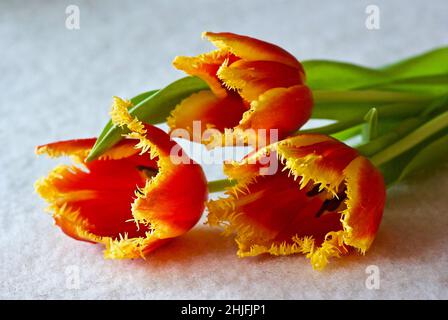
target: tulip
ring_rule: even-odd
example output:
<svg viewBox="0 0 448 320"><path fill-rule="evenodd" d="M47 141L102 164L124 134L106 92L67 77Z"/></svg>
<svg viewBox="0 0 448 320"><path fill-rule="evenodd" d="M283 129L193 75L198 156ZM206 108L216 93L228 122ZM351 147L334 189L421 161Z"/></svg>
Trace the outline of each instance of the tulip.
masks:
<svg viewBox="0 0 448 320"><path fill-rule="evenodd" d="M94 138L55 142L37 147L36 154L46 154L52 157L70 156L76 164L58 166L46 177L37 181L35 185L37 193L49 203L55 222L67 235L78 240L103 244L106 248L104 254L106 258L132 258L143 257L169 240L179 236L191 229L201 217L207 197L206 179L200 166L182 154L182 161L173 162L170 153L173 147L179 147L165 132L151 125L146 125L131 117L127 111L128 103L116 97L112 114L114 123L122 126L126 125L131 132L125 138L94 161L84 162L96 139Z"/></svg>
<svg viewBox="0 0 448 320"><path fill-rule="evenodd" d="M227 234L236 234L239 257L254 256L265 253L276 255L305 254L315 269L323 269L331 257L339 257L355 250L364 254L370 247L376 235L382 216L385 200L385 187L382 175L372 163L354 149L333 138L319 134L300 134L270 145L251 153L240 162L229 162L224 165L224 173L236 183L226 189L226 196L208 203L208 223L213 226L222 226ZM271 166L274 161L279 170L268 172L267 163Z"/></svg>
<svg viewBox="0 0 448 320"><path fill-rule="evenodd" d="M191 139L197 141L199 133L199 141L211 146L226 145L233 145L236 138L246 144L264 145L272 140L270 136L259 139L259 129L264 133L276 129L276 139L280 139L299 129L310 117L313 103L311 91L304 83L306 75L299 61L289 53L278 46L256 39L231 33L219 33L205 32L204 37L211 41L218 49L195 57L176 57L173 63L175 67L203 80L209 85L210 90L203 90L192 94L175 107L167 121L171 130L184 129L188 131ZM216 141L216 135L204 136L204 131L211 128L221 133ZM201 125L200 132L194 132L194 121L200 121Z"/></svg>

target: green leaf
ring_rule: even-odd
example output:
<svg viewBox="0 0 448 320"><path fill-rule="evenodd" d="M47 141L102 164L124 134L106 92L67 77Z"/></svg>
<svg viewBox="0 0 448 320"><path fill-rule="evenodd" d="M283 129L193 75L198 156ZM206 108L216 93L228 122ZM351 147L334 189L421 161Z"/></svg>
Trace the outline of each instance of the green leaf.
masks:
<svg viewBox="0 0 448 320"><path fill-rule="evenodd" d="M221 192L225 190L227 188L232 186L236 184L236 181L231 179L224 179L220 180L216 180L208 182L208 189L209 193Z"/></svg>
<svg viewBox="0 0 448 320"><path fill-rule="evenodd" d="M346 119L335 122L324 126L308 129L298 131L298 133L315 133L324 134L328 135L337 133L343 131L359 124L361 120L359 117L351 117Z"/></svg>
<svg viewBox="0 0 448 320"><path fill-rule="evenodd" d="M380 170L383 176L386 186L390 186L398 182L398 179L400 175L404 165L411 159L414 154L411 150L406 153L404 153L392 160L379 166L379 170Z"/></svg>
<svg viewBox="0 0 448 320"><path fill-rule="evenodd" d="M155 124L164 122L176 105L180 103L185 98L196 92L209 89L208 85L201 79L194 77L186 77L172 83L166 87L151 95L134 106L129 109L129 113L145 123ZM92 161L121 140L123 135L128 131L115 125L110 126L107 130L107 124L105 129L102 133L89 154L86 161Z"/></svg>
<svg viewBox="0 0 448 320"><path fill-rule="evenodd" d="M446 135L430 143L425 147L418 151L418 152L409 162L404 168L399 177L398 180L402 180L407 177L413 174L421 171L425 169L431 168L438 164L443 163L448 159L448 135Z"/></svg>
<svg viewBox="0 0 448 320"><path fill-rule="evenodd" d="M359 124L333 134L329 134L333 137L341 141L345 141L354 137L362 134L364 124ZM402 121L398 119L383 119L378 122L377 129L378 135L382 135L392 130ZM370 144L370 142L355 148L361 148Z"/></svg>
<svg viewBox="0 0 448 320"><path fill-rule="evenodd" d="M316 119L320 119L343 120L347 118L362 116L372 107L372 103L335 103L328 102L324 103L315 102L313 107L312 114L311 118Z"/></svg>
<svg viewBox="0 0 448 320"><path fill-rule="evenodd" d="M134 105L136 105L140 103L144 100L146 100L146 99L159 91L159 89L155 90L153 90L142 93L130 99L131 103Z"/></svg>
<svg viewBox="0 0 448 320"><path fill-rule="evenodd" d="M376 108L371 108L367 113L364 118L366 122L363 129L363 135L362 133L363 142L368 142L375 138L376 138L378 131L378 112Z"/></svg>
<svg viewBox="0 0 448 320"><path fill-rule="evenodd" d="M426 76L434 75L447 74L448 72L448 47L444 47L436 49L424 53L381 68L381 70L385 72L393 78L406 78Z"/></svg>
<svg viewBox="0 0 448 320"><path fill-rule="evenodd" d="M375 140L382 135L387 133L389 132L398 126L404 120L400 117L401 118L385 118L381 116L381 121L378 121L377 134L377 138L373 139Z"/></svg>
<svg viewBox="0 0 448 320"><path fill-rule="evenodd" d="M154 94L160 90L153 90L151 91L145 92L134 97L130 99L131 103L134 105L141 103L141 102ZM111 129L113 125L112 121L110 119L109 121L103 129L101 133L98 137L97 140L101 140L105 138L104 137Z"/></svg>
<svg viewBox="0 0 448 320"><path fill-rule="evenodd" d="M428 164L423 167L415 168L415 170L411 170L407 175L402 175L405 169L421 151L430 145L434 142L444 138L448 136L448 130L446 129L434 135L429 137L422 142L406 152L401 154L397 157L379 166L385 180L387 186L389 186L400 181L405 178L409 177L422 171L422 169L426 169L430 170L438 164L442 164L447 158L443 159L443 152L447 153L447 148L441 148L442 150L437 150L442 154L434 156L439 159L437 163L435 161ZM423 165L424 160L420 163ZM442 145L438 144L440 149L441 146Z"/></svg>
<svg viewBox="0 0 448 320"><path fill-rule="evenodd" d="M318 103L313 107L312 116L313 119L327 119L343 121L347 119L357 118L362 119L369 110L373 107L377 108L382 119L387 117L394 118L401 118L407 116L413 116L421 113L424 108L428 106L428 101L417 101L415 102L406 102L390 103L378 102L374 103L370 102L360 103Z"/></svg>
<svg viewBox="0 0 448 320"><path fill-rule="evenodd" d="M338 132L334 134L331 134L331 136L341 141L344 141L349 139L360 134L362 131L362 125L357 125L352 127L351 127L342 131Z"/></svg>
<svg viewBox="0 0 448 320"><path fill-rule="evenodd" d="M313 98L316 103L387 103L406 102L427 101L433 98L432 95L409 92L399 92L375 90L344 91L325 90L313 90Z"/></svg>
<svg viewBox="0 0 448 320"><path fill-rule="evenodd" d="M448 93L448 74L441 74L439 75L434 75L400 79L394 79L391 77L390 81L378 84L370 85L362 87L356 88L358 90L362 90L373 89L383 91L399 91L412 92L424 94L437 95L442 95Z"/></svg>
<svg viewBox="0 0 448 320"><path fill-rule="evenodd" d="M375 69L345 62L325 60L310 60L302 62L304 68L307 76L307 85L313 90L341 90L378 89L400 91L413 91L417 89L422 92L445 93L447 88L448 60L448 47L444 47L402 60L384 67Z"/></svg>
<svg viewBox="0 0 448 320"><path fill-rule="evenodd" d="M401 154L406 152L436 133L443 130L448 127L448 111L442 112L444 113L439 114L432 118L416 129L393 144L388 146L384 149L377 153L371 157L371 161L377 166L382 164L388 162Z"/></svg>
<svg viewBox="0 0 448 320"><path fill-rule="evenodd" d="M448 106L448 94L446 94L441 96L436 99L422 112L422 116L426 117L432 114L440 112L440 108L441 110L445 110Z"/></svg>
<svg viewBox="0 0 448 320"><path fill-rule="evenodd" d="M373 155L379 152L385 148L398 140L409 133L413 130L420 126L424 121L423 119L416 117L411 117L404 120L398 119L389 119L381 120L378 125L378 137L372 140L357 147L358 151L363 155L368 157Z"/></svg>
<svg viewBox="0 0 448 320"><path fill-rule="evenodd" d="M346 90L379 83L390 80L384 72L369 68L353 64L343 62L324 60L310 60L302 62L307 77L306 84L313 90Z"/></svg>

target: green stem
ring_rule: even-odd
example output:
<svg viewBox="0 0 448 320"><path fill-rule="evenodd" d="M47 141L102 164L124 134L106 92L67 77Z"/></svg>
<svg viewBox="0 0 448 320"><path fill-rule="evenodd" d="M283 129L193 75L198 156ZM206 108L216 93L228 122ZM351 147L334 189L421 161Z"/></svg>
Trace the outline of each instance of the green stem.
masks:
<svg viewBox="0 0 448 320"><path fill-rule="evenodd" d="M137 118L145 123L156 124L164 122L174 108L185 98L196 92L209 89L208 85L201 79L194 77L184 77L170 84L164 88L152 94L150 92L133 98L133 102L139 102L129 109L130 115ZM111 147L123 139L123 134L128 133L127 129L121 128L110 121L106 125L86 159L87 162L94 160Z"/></svg>
<svg viewBox="0 0 448 320"><path fill-rule="evenodd" d="M375 139L370 142L363 145L357 147L358 151L365 156L369 157L383 150L426 122L432 113L437 112L437 109L446 108L448 105L448 94L435 100L430 104L425 104L425 108L422 109L420 113L412 117L404 119L397 127L390 131Z"/></svg>
<svg viewBox="0 0 448 320"><path fill-rule="evenodd" d="M328 135L340 132L344 130L352 127L362 122L363 122L362 117L354 117L349 119L348 119L320 127L302 130L300 130L296 133L317 133L324 134Z"/></svg>
<svg viewBox="0 0 448 320"><path fill-rule="evenodd" d="M220 179L222 180L217 180L208 182L208 189L209 193L212 193L224 191L227 187L233 186L235 183L235 181L234 180L224 179Z"/></svg>
<svg viewBox="0 0 448 320"><path fill-rule="evenodd" d="M402 137L410 132L414 129L421 125L424 121L424 119L414 117L406 119L396 128L380 136L365 144L358 146L357 149L361 154L367 157L371 156L379 152L398 140Z"/></svg>
<svg viewBox="0 0 448 320"><path fill-rule="evenodd" d="M437 74L433 75L428 75L406 78L402 78L394 79L396 78L389 79L380 83L377 83L373 85L368 85L355 88L358 90L366 90L370 88L382 89L387 88L394 85L403 85L407 84L424 85L444 85L448 84L448 78L447 74Z"/></svg>
<svg viewBox="0 0 448 320"><path fill-rule="evenodd" d="M369 110L369 112L365 115L364 119L366 122L363 127L362 136L363 134L363 140L368 142L376 138L377 137L378 129L378 113L376 108L373 108Z"/></svg>
<svg viewBox="0 0 448 320"><path fill-rule="evenodd" d="M428 121L410 133L406 136L395 143L389 146L385 149L377 153L371 157L371 161L377 166L379 166L387 162L396 157L420 143L430 136L443 129L448 127L448 111L445 112Z"/></svg>
<svg viewBox="0 0 448 320"><path fill-rule="evenodd" d="M339 140L344 141L349 139L362 133L362 124L360 124L355 126L333 134L331 134L331 136Z"/></svg>
<svg viewBox="0 0 448 320"><path fill-rule="evenodd" d="M425 106L427 106L427 103L412 104L406 103L398 103L394 104L390 104L376 107L378 115L379 119L390 118L399 118L406 117L415 116L421 113ZM332 124L320 127L298 131L298 133L319 133L328 135L337 133L363 123L365 123L365 112L351 117L348 119L342 120Z"/></svg>
<svg viewBox="0 0 448 320"><path fill-rule="evenodd" d="M375 90L344 91L336 91L316 90L312 92L315 103L326 103L345 102L349 103L358 102L366 102L376 103L380 102L384 103L389 102L389 103L396 102L404 102L427 101L433 97L432 95L422 94L418 94L407 92L399 92Z"/></svg>

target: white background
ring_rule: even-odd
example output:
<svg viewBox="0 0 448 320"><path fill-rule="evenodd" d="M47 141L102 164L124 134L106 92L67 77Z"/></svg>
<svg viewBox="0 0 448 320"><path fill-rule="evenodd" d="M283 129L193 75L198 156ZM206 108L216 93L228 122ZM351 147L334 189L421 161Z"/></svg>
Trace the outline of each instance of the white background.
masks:
<svg viewBox="0 0 448 320"><path fill-rule="evenodd" d="M324 272L313 271L308 261L302 256L237 259L234 241L220 237L219 231L199 225L188 234L154 253L147 260L125 261L103 260L100 246L78 242L63 235L44 211L46 205L33 191L33 182L61 161L35 157L33 146L57 140L95 136L107 120L112 95L130 97L146 90L163 86L184 75L170 65L175 55L192 55L211 50L212 46L200 38L201 31L229 31L254 36L280 45L301 59L326 58L377 66L448 43L447 0L434 1L197 1L190 1L0 1L0 118L1 124L0 179L0 298L110 298L114 299L151 298L252 298L293 299L304 298L448 298L448 198L448 170L446 166L431 174L390 189L383 221L374 245L365 257L355 256L333 261ZM65 28L65 7L70 4L78 5L81 12L81 30L71 31ZM367 4L377 4L381 11L380 30L368 30L365 26ZM365 268L376 264L380 270L381 284L379 290L367 290ZM67 272L74 267L80 271L80 289L67 288ZM219 166L206 167L209 178L220 176Z"/></svg>

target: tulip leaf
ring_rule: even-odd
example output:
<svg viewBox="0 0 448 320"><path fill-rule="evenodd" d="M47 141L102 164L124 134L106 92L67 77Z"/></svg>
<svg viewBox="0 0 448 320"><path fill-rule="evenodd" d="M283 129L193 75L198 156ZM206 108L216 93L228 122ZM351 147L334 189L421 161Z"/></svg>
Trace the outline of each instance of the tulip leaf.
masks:
<svg viewBox="0 0 448 320"><path fill-rule="evenodd" d="M234 186L236 183L236 181L231 179L224 179L220 180L216 180L208 182L207 188L208 186L208 192L210 193L221 192L226 190L224 189Z"/></svg>
<svg viewBox="0 0 448 320"><path fill-rule="evenodd" d="M398 91L417 91L437 94L446 92L448 79L448 47L444 47L402 60L384 67L375 69L344 62L325 60L310 60L302 62L304 68L307 76L307 85L313 90L343 90L376 89Z"/></svg>
<svg viewBox="0 0 448 320"><path fill-rule="evenodd" d="M153 91L148 91L140 94L130 99L131 103L134 105L141 103L141 102L154 94L160 90L151 90ZM101 133L98 137L99 138L96 139L101 141L104 137L111 129L113 125L112 121L110 119L109 121L103 129Z"/></svg>
<svg viewBox="0 0 448 320"><path fill-rule="evenodd" d="M345 119L337 121L337 122L315 128L300 130L299 133L315 133L324 134L328 135L337 133L348 129L359 124L362 120L358 117L349 117Z"/></svg>
<svg viewBox="0 0 448 320"><path fill-rule="evenodd" d="M388 162L394 158L407 151L412 149L417 145L421 143L431 136L448 128L448 110L444 112L435 116L413 131L400 139L400 140L382 150L370 158L374 164L379 165Z"/></svg>
<svg viewBox="0 0 448 320"><path fill-rule="evenodd" d="M185 98L196 92L209 89L208 85L202 80L196 77L185 77L174 82L162 89L144 99L129 109L129 113L133 116L146 123L155 124L164 122L176 105L180 103ZM122 135L126 133L126 129L114 125L108 126L107 124L105 129L97 140L94 146L87 157L86 161L90 161L95 159L122 139Z"/></svg>
<svg viewBox="0 0 448 320"><path fill-rule="evenodd" d="M306 84L313 90L346 90L355 88L384 82L390 80L384 72L369 68L349 63L325 60L310 60L302 62L306 75Z"/></svg>
<svg viewBox="0 0 448 320"><path fill-rule="evenodd" d="M432 113L436 113L440 111L441 110L439 109L444 110L444 108L448 107L448 93L446 94L441 96L435 100L422 112L422 116L428 116L432 114Z"/></svg>
<svg viewBox="0 0 448 320"><path fill-rule="evenodd" d="M130 99L131 103L134 105L136 105L140 103L144 100L146 100L146 99L159 91L159 89L155 90L153 90L142 93Z"/></svg>
<svg viewBox="0 0 448 320"><path fill-rule="evenodd" d="M418 127L424 122L421 118L417 117L410 117L403 120L401 119L382 119L378 124L377 132L378 136L370 141L366 143L364 143L357 147L358 151L365 156L371 156L379 152L388 146L397 141L402 137Z"/></svg>
<svg viewBox="0 0 448 320"><path fill-rule="evenodd" d="M366 122L364 125L362 134L363 142L368 142L375 138L376 138L378 131L378 112L376 108L371 108L364 117L364 119Z"/></svg>
<svg viewBox="0 0 448 320"><path fill-rule="evenodd" d="M344 141L354 137L358 135L362 132L362 125L356 125L342 131L332 134L330 135L333 137L341 141Z"/></svg>
<svg viewBox="0 0 448 320"><path fill-rule="evenodd" d="M315 100L315 103L313 107L311 119L324 119L339 120L343 120L349 117L360 116L364 115L372 107L372 103L357 103L335 102L328 102L322 103Z"/></svg>
<svg viewBox="0 0 448 320"><path fill-rule="evenodd" d="M398 62L379 69L385 72L393 78L409 78L444 74L448 74L448 47L442 47L424 53Z"/></svg>
<svg viewBox="0 0 448 320"><path fill-rule="evenodd" d="M402 118L408 116L413 116L421 113L428 105L428 101L416 101L414 102L398 102L394 103L386 102L375 102L343 103L338 102L330 103L316 103L313 109L311 118L316 119L329 119L342 121L356 117L362 120L367 112L373 107L375 107L381 115L381 118Z"/></svg>
<svg viewBox="0 0 448 320"><path fill-rule="evenodd" d="M391 78L391 80L380 84L371 85L360 87L355 89L360 90L373 89L383 91L403 91L436 95L440 95L448 93L448 73L446 74L435 75L425 76L420 76L411 78L399 79L395 79Z"/></svg>
<svg viewBox="0 0 448 320"><path fill-rule="evenodd" d="M406 152L401 154L397 157L379 166L380 169L384 177L386 184L389 186L413 175L423 171L425 169L430 170L436 165L441 164L448 159L448 150L445 146L447 145L446 137L448 136L448 130L446 129L434 135L429 137L422 142ZM424 154L418 156L419 152L424 152ZM435 158L433 162L428 156ZM436 146L441 150L434 150ZM426 148L429 148L428 151L422 151ZM438 154L429 154L434 151ZM405 169L409 166L412 166L412 168ZM432 144L438 141L434 146ZM417 156L420 160L415 159ZM408 172L404 173L406 169Z"/></svg>
<svg viewBox="0 0 448 320"><path fill-rule="evenodd" d="M424 169L433 167L438 164L445 162L448 158L448 134L430 143L423 148L419 150L417 154L413 157L405 167L399 176L398 180L402 180L407 177Z"/></svg>

